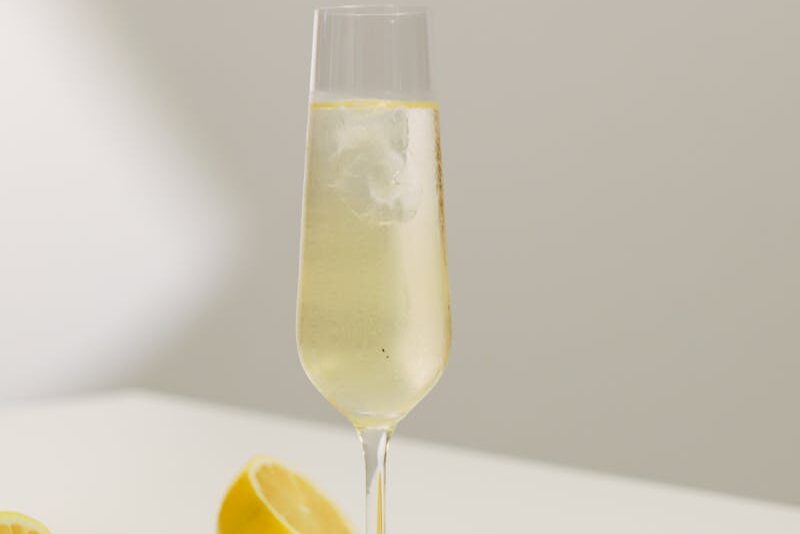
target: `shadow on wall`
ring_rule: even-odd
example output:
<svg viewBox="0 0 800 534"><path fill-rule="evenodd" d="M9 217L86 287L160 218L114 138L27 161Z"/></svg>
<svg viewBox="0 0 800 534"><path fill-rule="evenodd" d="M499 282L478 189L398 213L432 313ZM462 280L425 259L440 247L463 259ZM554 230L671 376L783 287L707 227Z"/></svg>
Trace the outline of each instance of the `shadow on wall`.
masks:
<svg viewBox="0 0 800 534"><path fill-rule="evenodd" d="M236 8L213 3L202 6L180 1L162 3L121 1L103 7L103 15L111 22L123 47L131 51L142 74L155 80L154 89L165 106L169 118L191 142L191 151L208 165L228 201L229 214L237 219L235 258L215 296L142 363L129 382L311 417L332 417L331 410L309 387L297 358L294 337L294 314L304 151L311 7L304 5L287 6L255 1L236 4Z"/></svg>
<svg viewBox="0 0 800 534"><path fill-rule="evenodd" d="M216 290L228 266L235 243L233 213L210 173L184 150L181 140L164 128L165 121L142 91L142 82L108 43L97 20L72 5L45 6L32 2L0 5L0 62L3 66L0 100L0 269L0 397L7 399L109 385L129 377L140 361L184 322L188 310L202 307Z"/></svg>

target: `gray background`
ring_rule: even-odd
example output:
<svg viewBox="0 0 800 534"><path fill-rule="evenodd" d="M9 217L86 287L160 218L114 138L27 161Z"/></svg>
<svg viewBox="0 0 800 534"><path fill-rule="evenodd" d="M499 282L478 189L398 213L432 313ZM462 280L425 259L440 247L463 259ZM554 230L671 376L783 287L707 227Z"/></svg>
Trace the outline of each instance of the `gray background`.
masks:
<svg viewBox="0 0 800 534"><path fill-rule="evenodd" d="M440 96L455 337L451 363L441 383L401 426L400 433L541 460L800 504L800 387L800 60L800 2L681 0L667 2L542 0L537 2L431 2L434 12L435 78ZM204 171L229 220L227 265L213 287L178 320L148 338L107 352L128 363L53 391L136 384L308 418L343 422L305 380L294 346L294 311L312 10L308 1L83 0L66 3L105 32L106 44L131 71L151 105Z"/></svg>

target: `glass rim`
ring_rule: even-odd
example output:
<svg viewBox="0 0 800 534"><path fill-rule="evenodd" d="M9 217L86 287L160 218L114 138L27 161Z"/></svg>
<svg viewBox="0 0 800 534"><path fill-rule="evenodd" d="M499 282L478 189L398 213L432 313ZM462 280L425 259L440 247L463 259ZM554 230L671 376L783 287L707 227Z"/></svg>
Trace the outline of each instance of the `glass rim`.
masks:
<svg viewBox="0 0 800 534"><path fill-rule="evenodd" d="M349 17L393 16L391 17L406 16L426 16L429 12L428 8L423 6L409 6L394 4L369 4L363 5L350 4L346 5L322 7L314 9L317 15Z"/></svg>

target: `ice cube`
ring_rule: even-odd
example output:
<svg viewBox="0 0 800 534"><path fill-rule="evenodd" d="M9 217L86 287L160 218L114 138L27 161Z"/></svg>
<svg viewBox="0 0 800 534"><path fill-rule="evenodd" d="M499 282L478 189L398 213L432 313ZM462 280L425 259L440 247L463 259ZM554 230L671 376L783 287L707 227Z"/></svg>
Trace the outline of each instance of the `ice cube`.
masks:
<svg viewBox="0 0 800 534"><path fill-rule="evenodd" d="M415 215L420 201L422 186L419 177L407 165L408 135L408 109L368 108L341 108L333 111L336 115L327 178L346 204L358 215L374 222L385 224L410 220Z"/></svg>

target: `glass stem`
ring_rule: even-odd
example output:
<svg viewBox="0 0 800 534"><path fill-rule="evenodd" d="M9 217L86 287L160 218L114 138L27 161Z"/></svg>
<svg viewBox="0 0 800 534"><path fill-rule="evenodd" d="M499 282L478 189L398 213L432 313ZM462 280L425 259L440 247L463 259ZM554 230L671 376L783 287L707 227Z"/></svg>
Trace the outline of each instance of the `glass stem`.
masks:
<svg viewBox="0 0 800 534"><path fill-rule="evenodd" d="M365 534L386 534L385 492L387 447L394 429L388 428L364 428L358 430L362 446L365 463L366 481L366 529Z"/></svg>

